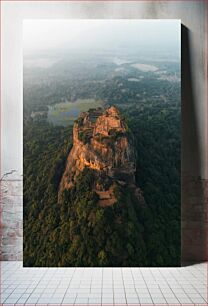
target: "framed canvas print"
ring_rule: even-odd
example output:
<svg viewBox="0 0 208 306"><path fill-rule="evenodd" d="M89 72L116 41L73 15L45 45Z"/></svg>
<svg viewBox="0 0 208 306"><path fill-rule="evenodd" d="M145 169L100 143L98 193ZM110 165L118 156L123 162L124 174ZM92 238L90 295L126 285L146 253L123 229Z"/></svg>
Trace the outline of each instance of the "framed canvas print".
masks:
<svg viewBox="0 0 208 306"><path fill-rule="evenodd" d="M180 266L181 242L181 187L180 183L181 169L181 27L180 20L159 19L155 20L129 19L95 19L31 20L23 21L23 42L24 138L24 267L109 267Z"/></svg>

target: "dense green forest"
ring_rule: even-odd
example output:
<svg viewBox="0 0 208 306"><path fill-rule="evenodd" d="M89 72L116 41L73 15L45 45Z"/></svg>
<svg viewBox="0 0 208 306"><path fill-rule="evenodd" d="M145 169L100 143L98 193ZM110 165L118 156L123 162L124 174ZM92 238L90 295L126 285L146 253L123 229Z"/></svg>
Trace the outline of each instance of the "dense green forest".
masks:
<svg viewBox="0 0 208 306"><path fill-rule="evenodd" d="M80 175L75 188L68 192L66 190L61 204L57 200L59 183L64 170L66 159L72 144L72 127L59 127L51 125L45 120L36 121L28 118L24 123L24 266L175 266L180 265L180 110L178 105L167 105L160 102L148 103L141 102L122 110L126 117L128 124L136 140L137 162L136 180L143 193L145 203L138 203L130 189L117 186L116 190L118 201L114 206L104 208L96 206L97 198L91 187L94 175L93 171L86 170Z"/></svg>

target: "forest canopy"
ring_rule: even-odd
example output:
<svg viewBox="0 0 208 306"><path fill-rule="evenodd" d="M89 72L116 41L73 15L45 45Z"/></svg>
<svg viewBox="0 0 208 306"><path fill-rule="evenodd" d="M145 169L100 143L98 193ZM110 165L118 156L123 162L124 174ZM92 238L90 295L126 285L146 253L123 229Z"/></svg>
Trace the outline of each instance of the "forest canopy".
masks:
<svg viewBox="0 0 208 306"><path fill-rule="evenodd" d="M158 102L153 105L142 103L129 106L124 112L128 125L136 140L137 161L136 182L143 192L145 204L139 203L129 187L116 186L117 203L110 207L98 207L97 202L97 196L92 189L92 183L94 176L93 170L85 169L79 177L75 186L71 191L65 191L62 203L58 203L58 189L65 166L67 156L72 146L72 127L53 126L45 120L38 120L29 119L24 121L24 266L176 266L180 265L180 114L178 106L168 107Z"/></svg>

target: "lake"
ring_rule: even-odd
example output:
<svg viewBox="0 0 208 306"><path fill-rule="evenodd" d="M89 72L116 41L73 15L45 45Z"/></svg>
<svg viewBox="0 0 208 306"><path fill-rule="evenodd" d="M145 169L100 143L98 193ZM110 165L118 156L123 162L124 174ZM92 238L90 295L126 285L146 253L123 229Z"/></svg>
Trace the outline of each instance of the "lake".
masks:
<svg viewBox="0 0 208 306"><path fill-rule="evenodd" d="M102 107L104 103L100 100L90 99L79 99L73 102L69 101L55 104L56 105L48 106L48 113L47 120L54 125L59 125L63 126L72 125L77 118L81 112L87 111L91 108L95 108Z"/></svg>
<svg viewBox="0 0 208 306"><path fill-rule="evenodd" d="M130 65L132 66L132 67L144 72L154 72L158 70L158 68L156 66L144 64L138 63Z"/></svg>

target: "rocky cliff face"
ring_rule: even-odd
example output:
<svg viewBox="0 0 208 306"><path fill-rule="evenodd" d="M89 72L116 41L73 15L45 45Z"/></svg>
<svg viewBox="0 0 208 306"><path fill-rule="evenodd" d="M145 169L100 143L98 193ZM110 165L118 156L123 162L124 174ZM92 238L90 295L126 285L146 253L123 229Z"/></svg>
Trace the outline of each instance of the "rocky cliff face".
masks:
<svg viewBox="0 0 208 306"><path fill-rule="evenodd" d="M116 107L112 106L106 110L100 109L90 109L88 112L82 113L74 124L73 131L73 146L69 154L66 165L66 168L60 184L59 195L60 196L64 189L71 189L75 185L77 176L82 172L85 167L95 170L95 178L94 189L99 197L99 205L104 206L112 205L117 201L114 192L114 188L116 184L124 185L128 184L134 189L136 194L140 196L139 190L135 185L135 155L133 138L129 132L125 121Z"/></svg>

